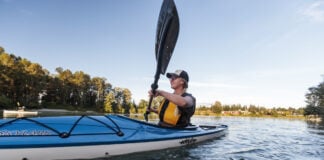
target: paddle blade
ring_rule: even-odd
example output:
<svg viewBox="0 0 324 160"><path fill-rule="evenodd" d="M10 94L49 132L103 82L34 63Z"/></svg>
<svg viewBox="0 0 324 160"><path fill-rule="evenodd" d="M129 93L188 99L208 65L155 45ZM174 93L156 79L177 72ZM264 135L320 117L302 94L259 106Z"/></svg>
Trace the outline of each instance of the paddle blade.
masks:
<svg viewBox="0 0 324 160"><path fill-rule="evenodd" d="M157 65L154 82L151 86L153 93L155 93L155 91L158 87L158 81L160 77L160 74L165 74L168 65L175 47L179 32L179 19L177 11L175 4L173 0L164 0L160 11L157 27L156 37L155 50ZM147 109L148 110L151 108L152 101L153 97L151 97ZM147 111L144 115L146 121L148 121L148 114L151 112Z"/></svg>
<svg viewBox="0 0 324 160"><path fill-rule="evenodd" d="M173 0L164 0L163 4L162 4L159 16L157 27L156 38L155 49L156 59L158 63L158 70L159 70L161 74L165 74L168 65L175 47L179 32L179 19L177 11L175 4Z"/></svg>

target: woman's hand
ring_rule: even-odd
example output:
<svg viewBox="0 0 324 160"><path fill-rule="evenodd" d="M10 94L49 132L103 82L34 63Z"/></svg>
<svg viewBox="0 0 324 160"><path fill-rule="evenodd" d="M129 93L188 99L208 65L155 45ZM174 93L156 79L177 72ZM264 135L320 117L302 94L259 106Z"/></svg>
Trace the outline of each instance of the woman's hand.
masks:
<svg viewBox="0 0 324 160"><path fill-rule="evenodd" d="M150 90L148 91L149 97L153 96L154 97L161 96L161 92L163 91L159 90L155 90L155 92L153 95L153 90Z"/></svg>

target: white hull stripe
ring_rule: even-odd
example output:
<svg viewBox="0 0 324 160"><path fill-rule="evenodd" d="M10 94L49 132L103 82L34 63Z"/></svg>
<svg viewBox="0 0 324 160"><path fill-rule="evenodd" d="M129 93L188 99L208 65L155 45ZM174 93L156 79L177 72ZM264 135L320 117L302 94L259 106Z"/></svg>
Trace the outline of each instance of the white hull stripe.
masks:
<svg viewBox="0 0 324 160"><path fill-rule="evenodd" d="M132 143L114 144L100 145L80 146L58 147L31 148L11 149L1 149L0 152L1 157L6 160L20 160L24 159L31 160L41 160L64 159L87 159L105 157L119 155L127 154L131 153L158 150L176 147L183 146L204 141L210 139L216 138L224 135L226 132L220 132L218 133L212 134L196 137L189 137L180 139L176 139L160 141L140 142Z"/></svg>

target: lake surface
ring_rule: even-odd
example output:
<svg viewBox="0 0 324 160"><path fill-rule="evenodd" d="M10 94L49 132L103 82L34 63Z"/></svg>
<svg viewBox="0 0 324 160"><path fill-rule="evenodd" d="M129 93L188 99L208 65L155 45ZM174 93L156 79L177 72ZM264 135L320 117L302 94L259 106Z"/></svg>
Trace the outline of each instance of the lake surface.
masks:
<svg viewBox="0 0 324 160"><path fill-rule="evenodd" d="M207 125L220 124L225 124L229 126L229 130L227 135L218 139L213 140L202 143L180 148L170 149L165 150L133 154L106 158L96 159L94 160L166 160L170 159L181 160L270 160L324 160L324 123L322 124L312 123L301 120L296 120L269 118L228 117L218 117L194 116L192 120L193 124L203 124ZM39 116L64 115L78 115L78 112L67 112L47 110L42 110L41 115Z"/></svg>
<svg viewBox="0 0 324 160"><path fill-rule="evenodd" d="M205 117L195 116L193 119L193 123L198 124L207 124L211 125L217 123L229 125L229 131L227 135L221 138L195 145L176 149L170 149L166 150L134 154L107 158L113 160L164 160L168 159L189 160L267 160L271 159L276 160L324 160L324 124L308 123L302 120L293 120L269 118L257 118L235 117L222 117L218 118L212 117ZM104 159L96 159L100 160Z"/></svg>

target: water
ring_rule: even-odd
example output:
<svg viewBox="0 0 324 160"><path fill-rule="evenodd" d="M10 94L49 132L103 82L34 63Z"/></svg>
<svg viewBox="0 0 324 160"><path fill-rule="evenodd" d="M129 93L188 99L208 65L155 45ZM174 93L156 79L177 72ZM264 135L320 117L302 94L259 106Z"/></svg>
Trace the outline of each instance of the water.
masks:
<svg viewBox="0 0 324 160"><path fill-rule="evenodd" d="M95 159L96 160L164 160L168 159L181 160L266 160L270 159L275 160L324 160L324 123L322 124L312 123L301 120L296 120L269 118L257 118L235 117L216 117L194 116L192 120L194 124L201 124L212 125L216 123L219 124L225 124L229 126L229 130L227 135L221 138L202 143L180 148L149 152L126 155L107 158ZM42 114L47 116L53 114L51 111L43 110ZM71 114L64 112L58 115Z"/></svg>
<svg viewBox="0 0 324 160"><path fill-rule="evenodd" d="M314 124L299 120L294 120L267 118L253 118L231 117L223 117L219 118L209 117L193 117L193 123L206 124L220 123L229 125L229 133L224 137L203 143L181 148L134 154L107 158L110 160L162 160L168 159L187 160L266 160L270 159L277 160L324 160L324 125ZM104 159L96 159L100 160Z"/></svg>

